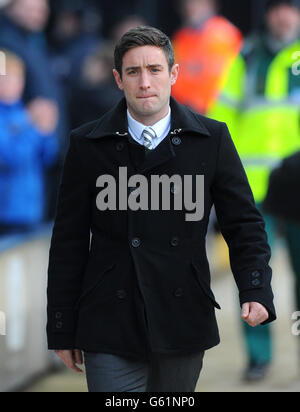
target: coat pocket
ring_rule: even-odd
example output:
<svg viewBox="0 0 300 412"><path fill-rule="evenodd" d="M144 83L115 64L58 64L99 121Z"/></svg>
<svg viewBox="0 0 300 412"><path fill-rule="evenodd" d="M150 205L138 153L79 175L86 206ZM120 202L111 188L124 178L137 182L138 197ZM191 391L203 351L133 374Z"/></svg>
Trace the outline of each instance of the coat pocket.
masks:
<svg viewBox="0 0 300 412"><path fill-rule="evenodd" d="M90 285L84 288L82 293L77 302L76 307L78 308L87 297L89 296L100 286L104 279L106 274L112 270L116 265L116 263L113 263L109 265L97 276L95 276L96 278L94 282Z"/></svg>
<svg viewBox="0 0 300 412"><path fill-rule="evenodd" d="M216 300L214 295L208 283L203 278L203 274L200 265L200 263L196 262L196 264L193 260L192 265L194 270L193 271L194 277L198 285L207 298L209 298L209 299L215 308L220 309L222 309Z"/></svg>

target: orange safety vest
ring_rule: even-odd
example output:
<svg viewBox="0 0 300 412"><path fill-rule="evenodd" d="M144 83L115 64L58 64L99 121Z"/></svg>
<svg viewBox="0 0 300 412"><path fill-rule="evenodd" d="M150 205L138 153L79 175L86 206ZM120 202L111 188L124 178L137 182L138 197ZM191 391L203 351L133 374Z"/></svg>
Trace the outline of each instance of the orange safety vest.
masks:
<svg viewBox="0 0 300 412"><path fill-rule="evenodd" d="M211 107L217 99L224 85L231 65L239 53L241 49L243 41L243 37L240 31L226 19L220 16L216 16L207 20L201 28L183 28L176 34L173 40L173 44L176 60L180 67L179 77L172 90L172 95L181 103L189 106L197 112L205 114Z"/></svg>

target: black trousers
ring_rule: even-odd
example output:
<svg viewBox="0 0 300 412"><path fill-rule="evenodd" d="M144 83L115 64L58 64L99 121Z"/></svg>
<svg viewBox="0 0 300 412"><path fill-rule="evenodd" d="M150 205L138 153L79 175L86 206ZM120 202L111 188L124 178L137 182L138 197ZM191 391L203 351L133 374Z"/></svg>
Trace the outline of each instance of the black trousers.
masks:
<svg viewBox="0 0 300 412"><path fill-rule="evenodd" d="M85 352L84 356L86 371L87 381L89 392L194 392L202 369L204 352L190 354L178 355L152 354L150 361L145 361L135 360L110 354L98 354Z"/></svg>

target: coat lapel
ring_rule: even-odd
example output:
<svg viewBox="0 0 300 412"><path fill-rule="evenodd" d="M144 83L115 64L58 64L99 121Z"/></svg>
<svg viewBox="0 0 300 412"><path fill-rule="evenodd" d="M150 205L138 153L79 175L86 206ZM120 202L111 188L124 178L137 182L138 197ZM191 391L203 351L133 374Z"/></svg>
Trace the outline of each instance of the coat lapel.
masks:
<svg viewBox="0 0 300 412"><path fill-rule="evenodd" d="M170 103L172 112L171 129L170 133L154 150L147 154L144 161L140 166L138 170L141 174L149 171L167 162L176 157L176 151L173 144L174 137L179 136L182 141L185 132L187 132L206 137L210 136L210 132L201 121L198 116L185 107L177 103L175 99L172 98ZM118 105L102 117L91 132L85 136L92 139L99 139L105 136L119 137L128 138L127 106L125 98L118 103ZM180 145L178 145L178 150L180 150Z"/></svg>

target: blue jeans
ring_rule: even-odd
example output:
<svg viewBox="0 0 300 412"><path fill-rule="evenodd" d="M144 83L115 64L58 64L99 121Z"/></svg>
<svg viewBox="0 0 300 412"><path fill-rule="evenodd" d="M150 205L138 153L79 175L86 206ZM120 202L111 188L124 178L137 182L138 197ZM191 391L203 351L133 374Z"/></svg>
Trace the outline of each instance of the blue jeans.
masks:
<svg viewBox="0 0 300 412"><path fill-rule="evenodd" d="M131 359L111 354L95 353L84 352L84 357L87 381L89 392L194 392L197 382L199 378L203 363L204 352L200 352L191 354L177 355L153 354L149 361Z"/></svg>

